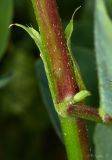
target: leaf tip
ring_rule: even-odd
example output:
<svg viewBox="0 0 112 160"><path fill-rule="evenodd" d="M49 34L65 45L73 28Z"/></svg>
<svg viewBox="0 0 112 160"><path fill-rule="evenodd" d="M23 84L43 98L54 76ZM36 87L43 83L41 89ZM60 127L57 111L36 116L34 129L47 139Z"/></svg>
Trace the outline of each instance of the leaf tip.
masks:
<svg viewBox="0 0 112 160"><path fill-rule="evenodd" d="M10 29L12 26L16 26L18 24L16 23L12 23L14 24L10 24L8 28Z"/></svg>
<svg viewBox="0 0 112 160"><path fill-rule="evenodd" d="M14 24L10 24L8 28L10 29Z"/></svg>
<svg viewBox="0 0 112 160"><path fill-rule="evenodd" d="M72 16L73 18L76 13L82 6L81 5L77 7L74 12Z"/></svg>
<svg viewBox="0 0 112 160"><path fill-rule="evenodd" d="M76 103L80 102L84 100L85 100L85 98L89 97L87 96L91 96L91 95L90 91L84 90L82 90L76 94L73 98L73 101Z"/></svg>

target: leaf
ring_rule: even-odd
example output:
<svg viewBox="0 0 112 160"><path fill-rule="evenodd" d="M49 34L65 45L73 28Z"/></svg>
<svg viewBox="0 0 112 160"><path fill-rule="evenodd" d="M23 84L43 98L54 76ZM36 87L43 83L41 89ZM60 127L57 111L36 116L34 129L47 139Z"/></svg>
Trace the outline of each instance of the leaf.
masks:
<svg viewBox="0 0 112 160"><path fill-rule="evenodd" d="M95 11L95 41L96 53L96 57L98 69L99 86L100 98L100 110L103 114L100 113L103 119L105 112L111 115L112 115L112 108L111 110L112 104L112 100L111 102L112 96L112 90L111 86L112 72L111 65L112 67L112 58L111 54L112 48L112 31L111 33L112 27L112 23L107 13L103 0L97 1L99 0L96 0ZM112 149L112 145L111 141L112 137L112 127L110 126L109 126L98 124L96 127L94 136L95 150L95 154L96 160L102 159L103 160L108 160L112 159L112 155L111 153Z"/></svg>
<svg viewBox="0 0 112 160"><path fill-rule="evenodd" d="M9 31L8 27L11 22L12 18L13 4L12 0L0 0L0 59L2 58L5 52L6 47L8 42L9 32Z"/></svg>
<svg viewBox="0 0 112 160"><path fill-rule="evenodd" d="M95 156L93 157L96 157L96 160L100 160L98 159L105 160L111 160L112 158L112 142L111 144L112 136L112 126L108 126L103 124L97 124L95 131L94 137L95 149Z"/></svg>
<svg viewBox="0 0 112 160"><path fill-rule="evenodd" d="M96 0L95 13L95 40L96 56L98 72L99 85L100 99L100 106L102 110L106 113L110 115L112 115L112 82L111 84L112 78L112 41L112 23L108 15L105 7L104 2L103 0ZM102 114L101 116L103 116Z"/></svg>
<svg viewBox="0 0 112 160"><path fill-rule="evenodd" d="M11 81L14 77L13 73L10 73L0 76L0 88L3 88L4 87L11 82Z"/></svg>
<svg viewBox="0 0 112 160"><path fill-rule="evenodd" d="M69 23L66 27L65 31L65 35L67 43L68 48L70 48L70 44L71 36L73 32L73 23L74 25L73 20L75 14L81 7L80 5L77 9L76 7L76 10L75 10Z"/></svg>
<svg viewBox="0 0 112 160"><path fill-rule="evenodd" d="M17 26L25 30L31 37L35 42L41 53L42 51L43 53L43 49L41 37L38 31L37 32L34 28L30 27L27 27L23 25L15 23L16 24L12 24L8 27Z"/></svg>
<svg viewBox="0 0 112 160"><path fill-rule="evenodd" d="M76 94L73 98L74 105L76 103L82 102L81 101L85 100L85 98L91 95L89 91L85 90L82 90Z"/></svg>
<svg viewBox="0 0 112 160"><path fill-rule="evenodd" d="M36 69L37 77L41 92L44 103L47 110L52 123L54 128L55 129L57 134L60 138L61 139L62 139L61 130L60 124L57 113L55 110L51 96L48 85L47 79L44 68L43 64L41 60L38 60L36 63Z"/></svg>

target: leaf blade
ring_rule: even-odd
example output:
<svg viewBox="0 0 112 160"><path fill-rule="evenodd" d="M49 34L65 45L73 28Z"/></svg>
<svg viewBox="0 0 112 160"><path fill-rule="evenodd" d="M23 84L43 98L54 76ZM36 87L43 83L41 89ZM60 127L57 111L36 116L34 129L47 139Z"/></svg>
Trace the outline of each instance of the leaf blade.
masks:
<svg viewBox="0 0 112 160"><path fill-rule="evenodd" d="M76 7L76 10L74 12L70 21L66 27L65 30L65 35L67 43L68 48L70 49L70 45L71 37L73 32L74 24L73 19L76 13L81 7L80 5L77 9Z"/></svg>
<svg viewBox="0 0 112 160"><path fill-rule="evenodd" d="M112 143L110 141L112 138L112 127L110 126L109 126L102 124L97 124L96 128L95 129L94 137L95 149L95 154L96 160L102 159L103 160L108 160L112 159Z"/></svg>
<svg viewBox="0 0 112 160"><path fill-rule="evenodd" d="M110 85L109 81L112 80L112 70L110 66L112 65L111 50L112 52L112 32L110 32L112 29L112 23L109 17L108 16L103 0L97 1L99 0L96 0L95 15L95 39L96 57L98 69L99 86L100 98L100 106L107 114L112 115L112 108L111 110L112 102L111 100L112 96L112 88ZM102 18L103 16L103 20ZM101 116L103 116L102 114Z"/></svg>
<svg viewBox="0 0 112 160"><path fill-rule="evenodd" d="M101 115L103 119L106 113L110 115L112 115L112 110L111 108L112 104L111 100L112 96L112 90L109 82L112 78L112 70L110 66L112 65L111 51L112 49L112 33L110 32L112 28L112 23L107 13L105 5L103 0L97 1L99 0L96 0L95 9L95 41L96 53L96 57L98 69L99 86L100 98L100 115ZM111 126L101 125L103 124L97 124L94 135L95 153L96 160L102 159L103 160L108 160L112 159L111 149L112 147L112 143L110 143L110 141L112 138L112 130Z"/></svg>
<svg viewBox="0 0 112 160"><path fill-rule="evenodd" d="M27 27L23 25L17 23L13 24L12 24L8 27L17 26L21 28L27 32L29 34L36 44L40 51L41 52L43 52L42 42L41 37L38 31L37 31L32 27Z"/></svg>

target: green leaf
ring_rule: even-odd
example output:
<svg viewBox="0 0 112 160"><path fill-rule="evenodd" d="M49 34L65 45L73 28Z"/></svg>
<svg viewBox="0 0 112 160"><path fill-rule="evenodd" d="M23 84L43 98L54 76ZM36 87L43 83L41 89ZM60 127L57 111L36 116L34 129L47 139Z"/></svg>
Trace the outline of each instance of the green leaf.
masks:
<svg viewBox="0 0 112 160"><path fill-rule="evenodd" d="M69 23L66 27L65 31L65 35L67 43L68 48L70 48L70 44L71 36L73 32L73 23L74 25L73 20L75 14L80 8L82 6L79 6L74 12L71 19Z"/></svg>
<svg viewBox="0 0 112 160"><path fill-rule="evenodd" d="M0 88L2 88L6 86L6 85L10 83L10 82L14 77L15 76L11 73L10 73L0 76Z"/></svg>
<svg viewBox="0 0 112 160"><path fill-rule="evenodd" d="M76 103L82 102L80 101L86 100L84 99L91 95L89 91L85 90L82 90L76 94L73 98L74 105Z"/></svg>
<svg viewBox="0 0 112 160"><path fill-rule="evenodd" d="M96 56L98 72L99 85L100 99L100 106L102 109L103 110L110 115L112 115L112 78L112 41L112 23L107 13L104 2L103 0L96 0L95 11L95 40Z"/></svg>
<svg viewBox="0 0 112 160"><path fill-rule="evenodd" d="M12 0L0 0L0 59L2 58L5 52L6 47L8 42L9 32L9 31L8 27L11 22L12 18L13 3Z"/></svg>
<svg viewBox="0 0 112 160"><path fill-rule="evenodd" d="M112 27L112 23L107 13L107 11L103 0L96 0L95 11L95 41L96 53L96 57L98 69L99 86L100 98L100 113L103 119L104 114L107 113L111 115L112 115L112 108L111 110L112 104L112 100L111 102L112 96L112 89L111 85L112 75L112 67L111 69L112 63L112 58L111 54L112 48L112 31L111 33ZM103 160L108 160L112 159L112 155L111 152L112 148L112 144L110 140L112 139L112 127L110 126L108 126L99 124L96 126L94 138L95 148L95 154L96 160L102 159Z"/></svg>
<svg viewBox="0 0 112 160"><path fill-rule="evenodd" d="M15 26L17 26L25 30L31 37L35 42L41 53L42 51L43 53L43 49L41 37L38 31L37 32L34 28L30 27L27 27L23 25L15 23L16 24L11 24L10 27Z"/></svg>
<svg viewBox="0 0 112 160"><path fill-rule="evenodd" d="M95 131L94 137L95 149L95 156L93 157L96 157L96 160L100 160L98 159L105 160L111 160L112 158L112 142L111 144L112 136L112 126L108 126L103 124L97 124Z"/></svg>
<svg viewBox="0 0 112 160"><path fill-rule="evenodd" d="M38 60L36 63L36 71L37 77L41 92L44 103L47 110L52 123L55 130L57 134L60 138L62 141L62 137L60 124L57 112L55 110L54 106L50 92L48 85L48 83L44 68L44 66L41 60Z"/></svg>

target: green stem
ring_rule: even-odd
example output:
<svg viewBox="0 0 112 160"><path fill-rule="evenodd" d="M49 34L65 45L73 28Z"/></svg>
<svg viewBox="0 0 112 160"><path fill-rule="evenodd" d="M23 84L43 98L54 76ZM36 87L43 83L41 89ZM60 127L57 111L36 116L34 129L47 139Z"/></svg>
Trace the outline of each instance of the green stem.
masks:
<svg viewBox="0 0 112 160"><path fill-rule="evenodd" d="M67 47L60 19L58 13L56 2L55 0L31 0L33 4L37 20L39 27L41 37L44 48L44 51L41 56L44 64L49 84L50 89L52 96L55 108L57 108L58 104L72 97L83 88L79 88L79 86L77 83L74 71L73 64L74 63L72 58ZM87 137L86 127L84 121L78 118L71 120L68 118L64 118L60 116L59 116L61 123L64 136L65 144L68 156L68 160L90 160L90 155Z"/></svg>
<svg viewBox="0 0 112 160"><path fill-rule="evenodd" d="M85 123L82 119L76 118L72 119L68 118L63 118L61 117L60 119L61 123L64 136L65 144L67 152L68 158L68 160L90 160L91 158L87 140L88 138L86 132L87 134L86 126L85 128Z"/></svg>

